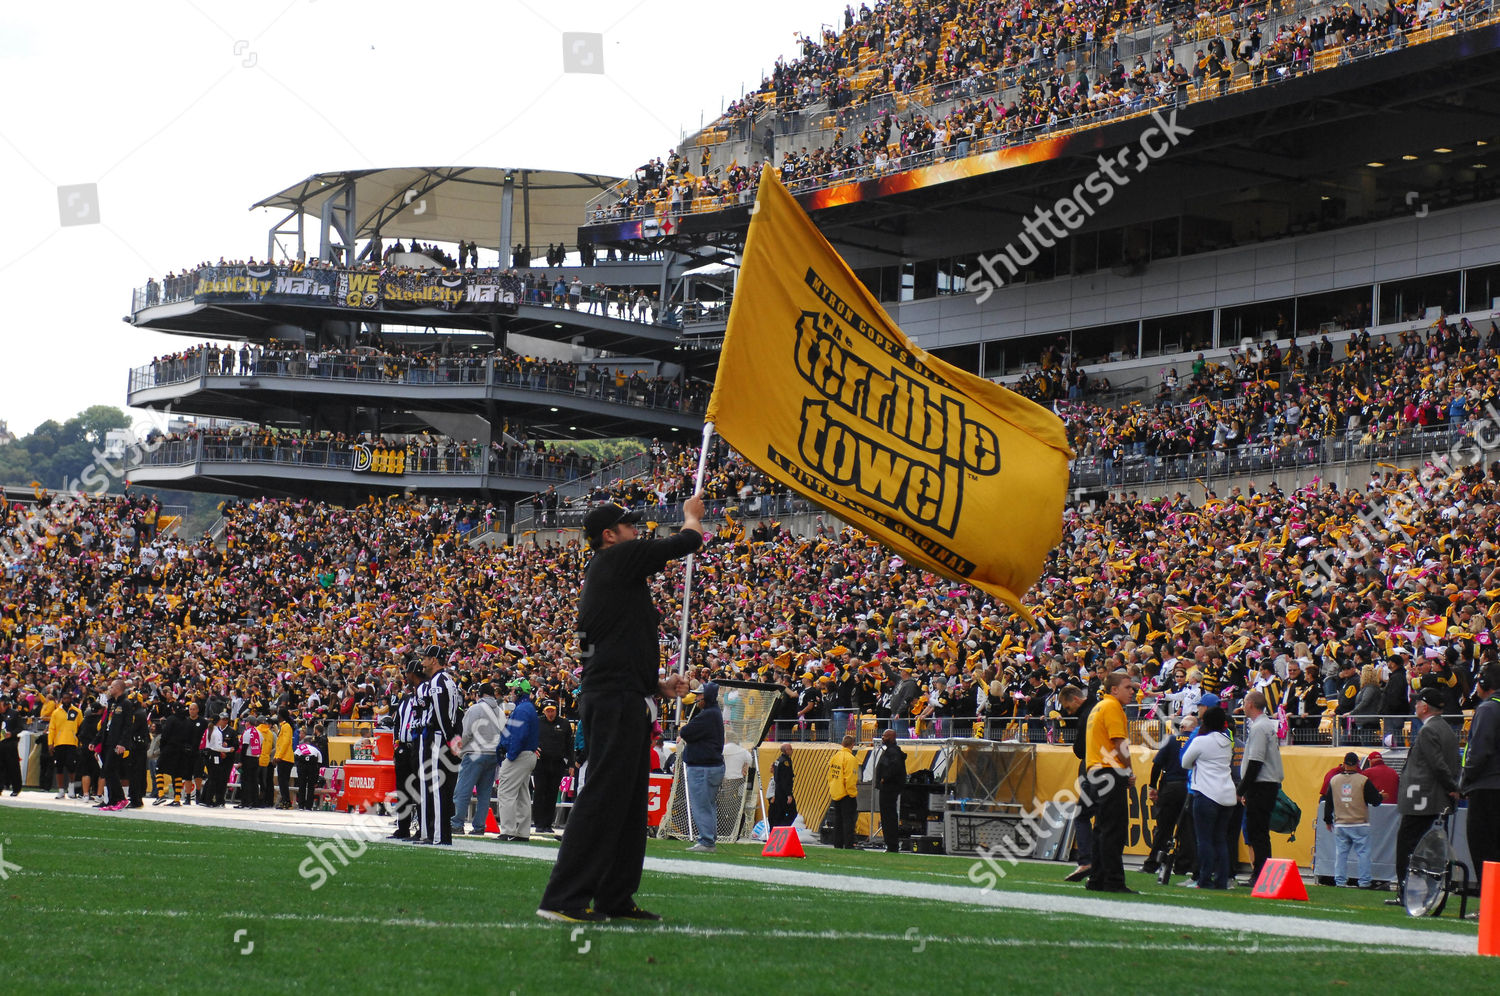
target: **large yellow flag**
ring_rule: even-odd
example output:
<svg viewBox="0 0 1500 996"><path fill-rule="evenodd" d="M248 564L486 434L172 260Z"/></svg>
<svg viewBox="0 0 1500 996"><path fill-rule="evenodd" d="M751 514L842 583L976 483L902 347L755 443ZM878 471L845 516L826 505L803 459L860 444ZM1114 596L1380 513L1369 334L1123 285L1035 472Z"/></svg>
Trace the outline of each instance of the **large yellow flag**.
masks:
<svg viewBox="0 0 1500 996"><path fill-rule="evenodd" d="M934 358L910 342L815 227L769 167L763 172L708 413L720 435L755 466L927 570L980 587L1029 619L1019 600L1040 575L1049 551L1059 542L1070 452L1061 420L1032 401Z"/></svg>

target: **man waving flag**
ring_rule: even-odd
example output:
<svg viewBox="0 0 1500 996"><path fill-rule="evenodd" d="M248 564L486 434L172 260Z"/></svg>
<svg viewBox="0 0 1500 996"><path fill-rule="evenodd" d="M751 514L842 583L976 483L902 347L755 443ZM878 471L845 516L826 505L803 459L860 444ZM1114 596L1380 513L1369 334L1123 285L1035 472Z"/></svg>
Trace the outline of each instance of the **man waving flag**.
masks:
<svg viewBox="0 0 1500 996"><path fill-rule="evenodd" d="M762 176L707 418L728 443L763 472L812 500L923 569L975 585L1031 619L1019 600L1040 575L1049 551L1058 543L1071 453L1059 418L1010 391L932 357L906 338L767 167Z"/></svg>

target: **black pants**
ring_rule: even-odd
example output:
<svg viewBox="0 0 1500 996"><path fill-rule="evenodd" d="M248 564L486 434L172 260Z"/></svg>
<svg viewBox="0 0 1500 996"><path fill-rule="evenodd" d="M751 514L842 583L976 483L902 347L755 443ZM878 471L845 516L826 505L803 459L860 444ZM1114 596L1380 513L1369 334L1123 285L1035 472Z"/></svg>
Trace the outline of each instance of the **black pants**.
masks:
<svg viewBox="0 0 1500 996"><path fill-rule="evenodd" d="M274 761L260 768L259 804L263 807L275 805L275 788L274 784L275 766Z"/></svg>
<svg viewBox="0 0 1500 996"><path fill-rule="evenodd" d="M1246 800L1244 818L1244 840L1253 852L1252 885L1257 881L1265 863L1271 856L1271 845L1269 825L1272 810L1280 790L1280 783L1256 782L1243 787L1243 793Z"/></svg>
<svg viewBox="0 0 1500 996"><path fill-rule="evenodd" d="M1476 879L1481 883L1485 861L1500 862L1500 788L1469 791L1466 838Z"/></svg>
<svg viewBox="0 0 1500 996"><path fill-rule="evenodd" d="M238 804L247 808L258 807L259 769L258 754L242 754L239 763L239 795Z"/></svg>
<svg viewBox="0 0 1500 996"><path fill-rule="evenodd" d="M290 785L290 779L294 762L277 760L273 762L276 770L279 790L279 803L286 808L291 808L292 804Z"/></svg>
<svg viewBox="0 0 1500 996"><path fill-rule="evenodd" d="M129 793L131 808L140 808L144 805L143 801L149 793L148 774L148 764L145 745L133 748L127 760L127 776L129 780Z"/></svg>
<svg viewBox="0 0 1500 996"><path fill-rule="evenodd" d="M298 803L299 809L308 810L313 809L316 790L319 782L321 765L315 760L298 760L297 765L298 784L297 789Z"/></svg>
<svg viewBox="0 0 1500 996"><path fill-rule="evenodd" d="M23 779L20 767L19 756L19 738L11 737L0 742L0 790L8 790L17 793L23 786Z"/></svg>
<svg viewBox="0 0 1500 996"><path fill-rule="evenodd" d="M882 829L886 850L893 853L899 851L902 838L899 816L899 804L901 789L883 788L878 791Z"/></svg>
<svg viewBox="0 0 1500 996"><path fill-rule="evenodd" d="M793 825L797 816L797 809L794 797L774 796L769 802L768 822L771 827Z"/></svg>
<svg viewBox="0 0 1500 996"><path fill-rule="evenodd" d="M1174 874L1189 874L1196 878L1198 871L1198 861L1196 823L1193 810L1196 793L1188 792L1183 805L1181 815L1176 826L1176 856L1173 870Z"/></svg>
<svg viewBox="0 0 1500 996"><path fill-rule="evenodd" d="M1173 841L1176 837L1176 830L1186 799L1186 782L1181 780L1161 781L1158 787L1158 796L1154 805L1155 823L1148 862L1154 865L1159 865L1168 859Z"/></svg>
<svg viewBox="0 0 1500 996"><path fill-rule="evenodd" d="M852 848L854 844L855 828L857 817L857 802L855 797L849 796L832 802L834 825L834 847L844 849Z"/></svg>
<svg viewBox="0 0 1500 996"><path fill-rule="evenodd" d="M455 807L453 796L457 765L440 734L427 734L417 741L417 763L420 788L417 804L419 824L418 837L435 843L451 843L452 823Z"/></svg>
<svg viewBox="0 0 1500 996"><path fill-rule="evenodd" d="M1094 791L1088 789L1084 780L1085 768L1081 761L1078 769L1079 781L1076 786L1079 796L1079 804L1074 820L1074 844L1080 866L1089 866L1092 860L1094 833Z"/></svg>
<svg viewBox="0 0 1500 996"><path fill-rule="evenodd" d="M207 771L207 784L204 794L204 801L210 805L217 806L224 804L231 764L228 756L222 756L217 753L211 753L208 758Z"/></svg>
<svg viewBox="0 0 1500 996"><path fill-rule="evenodd" d="M561 760L544 758L538 760L532 774L534 785L533 791L532 826L546 830L554 825L557 797L564 770ZM483 826L482 819L479 826Z"/></svg>
<svg viewBox="0 0 1500 996"><path fill-rule="evenodd" d="M394 753L394 767L396 786L396 800L395 805L398 822L395 836L403 838L410 836L411 825L415 810L415 792L416 784L415 749L413 745L403 743L396 745Z"/></svg>
<svg viewBox="0 0 1500 996"><path fill-rule="evenodd" d="M606 913L631 908L640 882L646 846L646 814L649 783L651 726L650 710L641 696L625 693L597 693L580 696L581 722L587 736L588 760L581 789L569 817L559 854L540 904L542 909L573 910L592 908Z"/></svg>
<svg viewBox="0 0 1500 996"><path fill-rule="evenodd" d="M1411 855L1416 845L1436 820L1437 814L1431 815L1402 815L1396 838L1396 872L1397 880L1402 890L1407 876L1407 870Z"/></svg>
<svg viewBox="0 0 1500 996"><path fill-rule="evenodd" d="M1128 819L1128 781L1124 774L1113 769L1100 768L1092 770L1084 785L1095 798L1091 808L1094 822L1091 860L1087 888L1092 891L1116 891L1125 888L1123 859Z"/></svg>
<svg viewBox="0 0 1500 996"><path fill-rule="evenodd" d="M115 753L114 748L106 746L104 750L103 776L106 786L106 804L113 805L125 801L125 795L121 785L121 778L126 768L126 759Z"/></svg>
<svg viewBox="0 0 1500 996"><path fill-rule="evenodd" d="M1243 831L1245 818L1245 808L1237 800L1231 808L1228 824L1225 829L1225 839L1223 843L1228 857L1229 876L1233 877L1238 873L1240 842Z"/></svg>

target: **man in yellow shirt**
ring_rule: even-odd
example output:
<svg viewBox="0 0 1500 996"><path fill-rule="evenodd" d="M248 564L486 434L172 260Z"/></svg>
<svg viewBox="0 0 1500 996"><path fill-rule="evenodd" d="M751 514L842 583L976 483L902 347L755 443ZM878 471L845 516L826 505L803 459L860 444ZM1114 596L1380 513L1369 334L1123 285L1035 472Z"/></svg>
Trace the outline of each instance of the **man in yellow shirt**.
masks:
<svg viewBox="0 0 1500 996"><path fill-rule="evenodd" d="M847 735L843 738L841 747L830 762L828 773L828 786L834 812L834 847L842 849L852 849L857 815L857 765L852 749L856 739L851 735Z"/></svg>
<svg viewBox="0 0 1500 996"><path fill-rule="evenodd" d="M274 767L272 762L275 749L275 735L268 716L262 714L256 727L261 737L261 754L259 759L261 783L258 798L259 807L264 808L274 805Z"/></svg>
<svg viewBox="0 0 1500 996"><path fill-rule="evenodd" d="M1136 687L1130 676L1121 670L1105 676L1101 699L1090 713L1087 725L1085 756L1085 783L1081 788L1090 798L1094 822L1091 867L1086 886L1089 891L1133 893L1125 884L1123 860L1128 814L1128 790L1134 779L1129 750L1128 724L1124 704L1134 701Z"/></svg>
<svg viewBox="0 0 1500 996"><path fill-rule="evenodd" d="M59 704L52 710L48 723L48 746L53 758L58 791L56 798L64 798L68 793L72 773L78 768L78 729L82 721L82 712L74 704L72 691L67 691L62 694Z"/></svg>
<svg viewBox="0 0 1500 996"><path fill-rule="evenodd" d="M275 808L289 810L293 808L290 786L290 778L294 763L294 733L288 709L282 708L279 714L280 723L276 735L274 758L280 796Z"/></svg>

